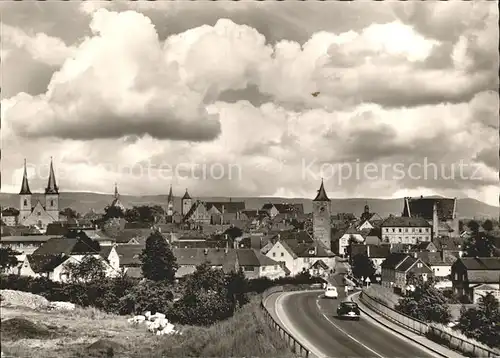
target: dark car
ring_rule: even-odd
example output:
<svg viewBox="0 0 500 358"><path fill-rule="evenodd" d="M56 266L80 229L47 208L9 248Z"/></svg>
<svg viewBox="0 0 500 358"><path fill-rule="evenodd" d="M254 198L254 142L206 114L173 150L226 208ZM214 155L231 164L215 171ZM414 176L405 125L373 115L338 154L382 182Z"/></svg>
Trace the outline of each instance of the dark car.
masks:
<svg viewBox="0 0 500 358"><path fill-rule="evenodd" d="M346 318L350 319L359 320L360 316L360 310L357 304L357 303L349 301L343 301L345 302L341 302L337 308L337 316L340 318Z"/></svg>

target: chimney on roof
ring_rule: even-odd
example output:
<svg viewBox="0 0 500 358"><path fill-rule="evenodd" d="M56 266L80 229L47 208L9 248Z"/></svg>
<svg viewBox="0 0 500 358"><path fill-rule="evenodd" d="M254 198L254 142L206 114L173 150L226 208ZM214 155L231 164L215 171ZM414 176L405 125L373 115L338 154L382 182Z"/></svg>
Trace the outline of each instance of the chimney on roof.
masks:
<svg viewBox="0 0 500 358"><path fill-rule="evenodd" d="M223 204L221 208L222 214L226 213L225 212L225 207Z"/></svg>
<svg viewBox="0 0 500 358"><path fill-rule="evenodd" d="M423 195L421 195L420 198L423 198Z"/></svg>
<svg viewBox="0 0 500 358"><path fill-rule="evenodd" d="M208 250L206 247L204 250L204 255L208 255Z"/></svg>

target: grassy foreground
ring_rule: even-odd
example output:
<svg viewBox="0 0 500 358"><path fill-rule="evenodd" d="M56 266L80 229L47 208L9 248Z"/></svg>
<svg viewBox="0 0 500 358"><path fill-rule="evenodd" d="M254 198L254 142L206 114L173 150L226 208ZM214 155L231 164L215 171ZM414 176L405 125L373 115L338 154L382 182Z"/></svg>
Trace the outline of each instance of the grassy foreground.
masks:
<svg viewBox="0 0 500 358"><path fill-rule="evenodd" d="M69 312L52 312L15 307L2 307L1 312L2 352L8 356L49 358L98 357L276 357L291 357L295 356L278 334L267 323L259 305L261 297L254 297L250 303L245 306L231 318L207 328L184 326L175 326L184 333L179 336L154 336L143 326L134 327L127 323L127 317L108 314L94 309L79 309Z"/></svg>

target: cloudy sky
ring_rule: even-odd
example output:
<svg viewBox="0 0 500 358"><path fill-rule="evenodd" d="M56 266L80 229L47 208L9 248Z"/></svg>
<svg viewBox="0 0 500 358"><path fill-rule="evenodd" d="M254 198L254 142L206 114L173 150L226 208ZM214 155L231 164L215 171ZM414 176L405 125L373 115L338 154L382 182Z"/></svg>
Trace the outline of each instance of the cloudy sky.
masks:
<svg viewBox="0 0 500 358"><path fill-rule="evenodd" d="M313 197L322 177L330 197L396 197L433 194L474 198L498 206L498 8L494 2L279 2L217 3L115 2L91 2L10 2L1 4L2 18L2 192L19 192L24 158L28 159L31 190L40 191L46 185L47 167L52 155L61 191L111 192L115 181L123 194L166 194L171 183L179 195L188 187L193 195Z"/></svg>

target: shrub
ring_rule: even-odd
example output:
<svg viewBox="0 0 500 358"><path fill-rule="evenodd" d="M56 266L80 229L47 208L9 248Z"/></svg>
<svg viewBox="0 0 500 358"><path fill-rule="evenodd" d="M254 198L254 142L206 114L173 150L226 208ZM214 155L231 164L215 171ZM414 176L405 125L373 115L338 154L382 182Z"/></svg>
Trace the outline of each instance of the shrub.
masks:
<svg viewBox="0 0 500 358"><path fill-rule="evenodd" d="M166 313L171 310L171 304L173 299L172 286L165 282L161 281L156 282L148 280L140 283L131 289L127 294L120 298L120 314L141 313L146 311Z"/></svg>

